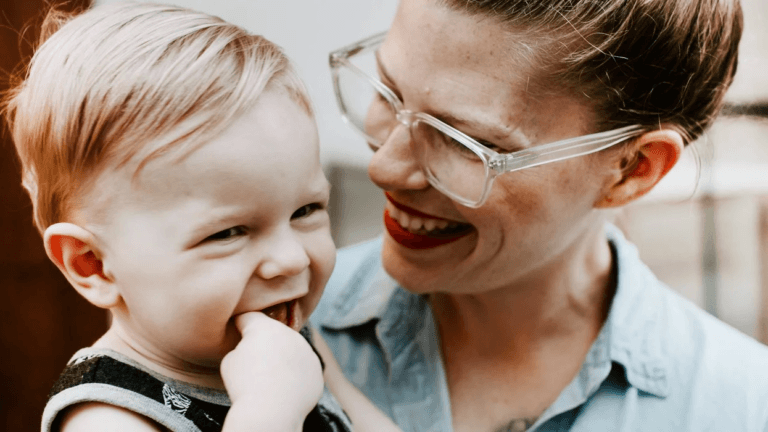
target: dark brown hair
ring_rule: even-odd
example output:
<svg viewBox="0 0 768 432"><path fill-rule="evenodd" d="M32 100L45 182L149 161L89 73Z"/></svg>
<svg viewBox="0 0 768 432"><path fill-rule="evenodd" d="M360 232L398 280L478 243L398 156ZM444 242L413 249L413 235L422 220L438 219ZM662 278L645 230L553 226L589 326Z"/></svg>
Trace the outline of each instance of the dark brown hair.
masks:
<svg viewBox="0 0 768 432"><path fill-rule="evenodd" d="M731 83L737 66L737 54L743 26L742 10L737 0L439 0L447 7L470 14L490 17L508 25L511 31L530 36L539 48L539 55L545 73L538 79L557 83L578 97L584 97L595 110L600 122L597 126L602 130L633 124L650 125L668 123L677 126L688 142L697 139L709 125L722 107L724 94Z"/></svg>

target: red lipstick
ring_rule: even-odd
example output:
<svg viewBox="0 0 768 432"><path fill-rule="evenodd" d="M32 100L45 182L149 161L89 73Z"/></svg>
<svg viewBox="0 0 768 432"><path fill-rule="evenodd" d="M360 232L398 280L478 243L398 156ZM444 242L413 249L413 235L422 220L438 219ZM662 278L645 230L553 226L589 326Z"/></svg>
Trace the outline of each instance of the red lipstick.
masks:
<svg viewBox="0 0 768 432"><path fill-rule="evenodd" d="M429 249L444 245L455 241L467 235L473 231L472 226L468 224L463 224L457 229L452 230L427 234L420 234L411 232L401 226L395 219L391 217L388 210L384 210L384 224L390 236L399 244L410 249ZM391 204L401 211L417 217L430 218L435 219L436 217L411 208L395 201L389 194L385 193L386 197Z"/></svg>

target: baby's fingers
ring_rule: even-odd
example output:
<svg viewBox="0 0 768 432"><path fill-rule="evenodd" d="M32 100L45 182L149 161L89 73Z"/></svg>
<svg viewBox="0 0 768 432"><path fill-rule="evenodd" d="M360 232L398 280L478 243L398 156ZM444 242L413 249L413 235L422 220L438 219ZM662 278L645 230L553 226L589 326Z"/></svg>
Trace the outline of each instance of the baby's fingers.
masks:
<svg viewBox="0 0 768 432"><path fill-rule="evenodd" d="M260 326L269 325L273 324L275 321L268 317L263 312L248 312L236 316L234 321L237 328L244 337L248 332Z"/></svg>

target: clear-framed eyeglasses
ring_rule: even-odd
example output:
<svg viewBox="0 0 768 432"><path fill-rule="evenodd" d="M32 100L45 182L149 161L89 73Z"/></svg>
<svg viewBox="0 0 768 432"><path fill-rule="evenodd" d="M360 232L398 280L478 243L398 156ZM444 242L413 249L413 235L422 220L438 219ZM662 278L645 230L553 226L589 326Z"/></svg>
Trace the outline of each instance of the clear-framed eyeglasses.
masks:
<svg viewBox="0 0 768 432"><path fill-rule="evenodd" d="M637 125L563 140L509 153L499 153L442 121L428 114L405 109L403 103L390 88L377 79L375 54L385 37L386 33L381 33L335 51L331 53L329 58L336 97L344 120L356 131L364 137L370 147L375 151L386 142L391 133L401 124L410 130L412 151L427 179L432 186L453 200L465 206L475 208L482 206L487 198L495 179L498 175L597 152L637 136L647 129Z"/></svg>

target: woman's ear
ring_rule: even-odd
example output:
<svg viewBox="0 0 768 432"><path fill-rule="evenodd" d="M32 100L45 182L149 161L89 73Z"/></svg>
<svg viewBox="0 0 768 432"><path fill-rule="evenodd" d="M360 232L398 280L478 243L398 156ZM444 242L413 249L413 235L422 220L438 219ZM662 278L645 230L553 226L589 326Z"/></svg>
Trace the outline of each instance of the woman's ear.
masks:
<svg viewBox="0 0 768 432"><path fill-rule="evenodd" d="M88 231L75 224L67 223L56 223L46 229L44 235L44 244L48 256L61 271L73 287L88 301L98 307L107 309L116 305L121 297L116 285L112 279L105 273L101 254L96 245L94 236Z"/></svg>
<svg viewBox="0 0 768 432"><path fill-rule="evenodd" d="M625 168L618 181L610 185L600 200L595 203L596 208L606 208L622 206L639 198L651 190L671 169L681 157L684 147L684 141L680 133L670 128L645 133L635 140L631 154L632 163Z"/></svg>

